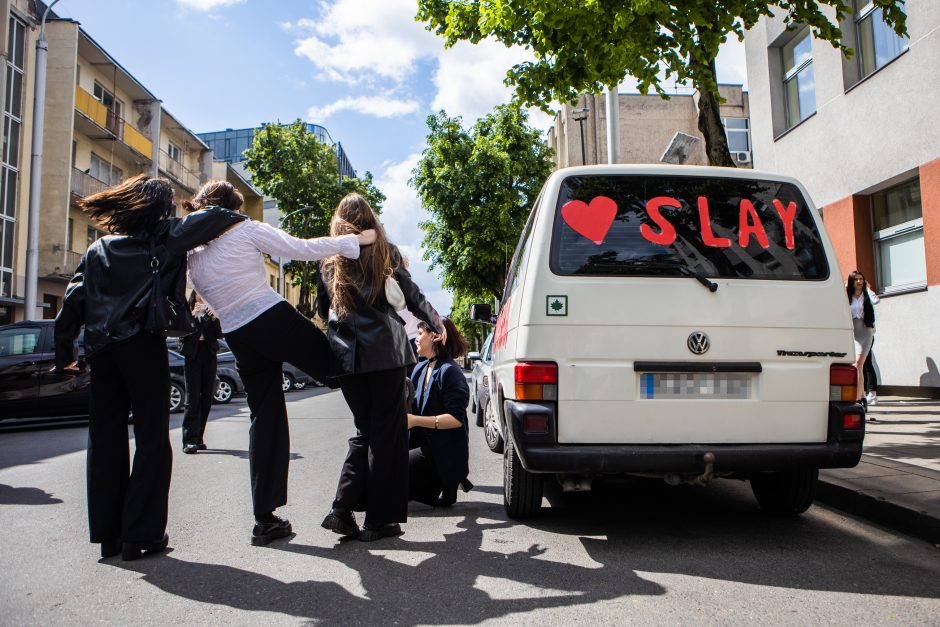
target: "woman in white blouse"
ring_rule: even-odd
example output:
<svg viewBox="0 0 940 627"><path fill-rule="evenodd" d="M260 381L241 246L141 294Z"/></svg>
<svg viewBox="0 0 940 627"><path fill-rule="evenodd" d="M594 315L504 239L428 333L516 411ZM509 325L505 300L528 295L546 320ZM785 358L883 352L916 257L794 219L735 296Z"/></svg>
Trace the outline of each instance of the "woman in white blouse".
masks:
<svg viewBox="0 0 940 627"><path fill-rule="evenodd" d="M857 400L861 400L864 393L864 365L873 344L875 327L875 317L873 305L879 303L879 298L870 290L866 279L860 271L856 270L849 274L846 287L853 323L856 358L855 366L858 373Z"/></svg>
<svg viewBox="0 0 940 627"><path fill-rule="evenodd" d="M236 358L240 375L245 385L251 416L249 455L251 484L255 522L251 537L252 545L263 545L292 533L290 522L273 514L275 510L287 502L289 447L288 419L282 386L282 362L289 362L321 382L326 376L331 350L324 334L271 287L266 280L263 253L294 260L317 260L338 254L351 259L359 258L360 246L371 244L375 239L375 231L337 237L299 239L265 223L250 220L238 224L207 244L191 251L188 258L189 279L219 320L226 340ZM191 201L183 204L190 211L213 205L237 211L243 202L241 194L228 182L208 182Z"/></svg>

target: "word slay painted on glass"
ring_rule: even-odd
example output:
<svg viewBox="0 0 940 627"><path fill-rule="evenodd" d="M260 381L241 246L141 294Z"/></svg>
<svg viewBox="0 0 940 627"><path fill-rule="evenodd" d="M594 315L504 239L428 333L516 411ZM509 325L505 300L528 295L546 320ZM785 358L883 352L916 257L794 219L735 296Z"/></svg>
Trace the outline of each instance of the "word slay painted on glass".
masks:
<svg viewBox="0 0 940 627"><path fill-rule="evenodd" d="M562 218L574 231L598 245L603 243L616 215L617 205L611 198L597 195L589 204L579 200L570 201L561 207ZM658 231L646 223L640 226L640 234L651 243L667 246L674 243L677 236L675 226L660 212L663 207L681 208L681 202L673 197L660 196L650 199L646 204L647 214L657 227ZM742 199L739 206L738 246L747 247L753 237L762 248L769 248L770 243L762 222L751 200ZM732 245L731 239L717 236L713 233L707 197L699 196L697 202L702 240L709 247L726 248ZM772 203L783 225L786 248L795 249L795 240L793 224L797 211L797 204L791 200L785 207L777 198Z"/></svg>

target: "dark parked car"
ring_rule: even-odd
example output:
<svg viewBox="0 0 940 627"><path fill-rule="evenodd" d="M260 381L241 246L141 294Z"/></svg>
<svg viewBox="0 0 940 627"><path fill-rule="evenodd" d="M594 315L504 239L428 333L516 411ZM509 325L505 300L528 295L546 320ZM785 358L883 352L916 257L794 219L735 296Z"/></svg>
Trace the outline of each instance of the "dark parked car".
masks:
<svg viewBox="0 0 940 627"><path fill-rule="evenodd" d="M0 327L0 419L47 417L84 417L88 415L89 370L84 361L82 335L78 337L79 373L51 372L54 362L53 333L54 320L20 322ZM171 378L170 401L171 411L181 411L185 394L182 356L170 351L169 358Z"/></svg>

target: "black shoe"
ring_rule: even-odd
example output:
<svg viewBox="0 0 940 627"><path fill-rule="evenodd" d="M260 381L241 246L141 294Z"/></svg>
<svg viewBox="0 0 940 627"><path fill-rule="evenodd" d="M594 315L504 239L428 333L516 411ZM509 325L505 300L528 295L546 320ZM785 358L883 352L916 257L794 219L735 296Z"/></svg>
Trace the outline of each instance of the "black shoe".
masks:
<svg viewBox="0 0 940 627"><path fill-rule="evenodd" d="M200 450L207 450L207 445L203 442L201 442L197 444L197 449Z"/></svg>
<svg viewBox="0 0 940 627"><path fill-rule="evenodd" d="M103 542L100 544L101 556L103 558L109 558L117 555L122 552L122 543L118 540Z"/></svg>
<svg viewBox="0 0 940 627"><path fill-rule="evenodd" d="M376 527L364 527L357 535L358 540L364 542L372 542L383 538L399 536L403 533L399 523L390 523Z"/></svg>
<svg viewBox="0 0 940 627"><path fill-rule="evenodd" d="M154 541L136 542L123 542L121 553L123 561L132 561L140 558L144 554L149 554L162 552L167 548L168 542L168 535L164 534L162 538Z"/></svg>
<svg viewBox="0 0 940 627"><path fill-rule="evenodd" d="M195 454L198 449L198 445L194 444L187 444L183 446L183 454Z"/></svg>
<svg viewBox="0 0 940 627"><path fill-rule="evenodd" d="M274 522L256 522L253 528L251 538L251 544L255 546L263 546L277 539L292 535L292 528L290 522L286 519L282 519L273 515Z"/></svg>
<svg viewBox="0 0 940 627"><path fill-rule="evenodd" d="M357 537L360 532L360 530L352 511L333 508L330 511L321 524L323 528L330 530L340 535L348 537Z"/></svg>

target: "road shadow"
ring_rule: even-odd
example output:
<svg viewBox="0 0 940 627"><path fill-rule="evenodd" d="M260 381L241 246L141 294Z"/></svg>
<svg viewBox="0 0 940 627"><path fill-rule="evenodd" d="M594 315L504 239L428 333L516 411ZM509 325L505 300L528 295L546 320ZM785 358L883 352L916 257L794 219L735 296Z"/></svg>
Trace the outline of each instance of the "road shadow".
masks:
<svg viewBox="0 0 940 627"><path fill-rule="evenodd" d="M207 448L208 449L197 451L199 452L192 456L215 455L226 455L235 457L241 459L249 460L249 452L246 450ZM289 455L289 460L292 461L303 459L303 456L297 453L291 452Z"/></svg>
<svg viewBox="0 0 940 627"><path fill-rule="evenodd" d="M140 573L144 580L166 592L187 599L245 610L269 611L303 619L344 624L472 624L548 608L576 606L669 592L656 575L665 574L791 589L921 598L940 598L940 565L921 566L923 546L913 542L904 549L877 543L856 526L840 524L838 516L807 516L783 519L763 515L740 487L722 492L642 482L599 484L594 493L571 495L549 490L551 507L525 525L531 529L577 538L587 560L552 561L553 553L536 543L506 551L513 546L512 530L523 525L507 518L500 504L465 500L448 509L413 508L404 537L372 543L339 540L327 547L278 541L261 550L281 551L311 558L310 572L323 572L322 560L331 560L356 571L365 595L351 592L337 582L317 580L283 582L273 576L220 564L203 564L168 558L114 565ZM407 530L431 517L458 518L455 532L445 534L444 541L411 541Z"/></svg>
<svg viewBox="0 0 940 627"><path fill-rule="evenodd" d="M0 504L7 505L46 505L59 504L64 501L39 488L29 487L15 487L3 484L0 484Z"/></svg>

